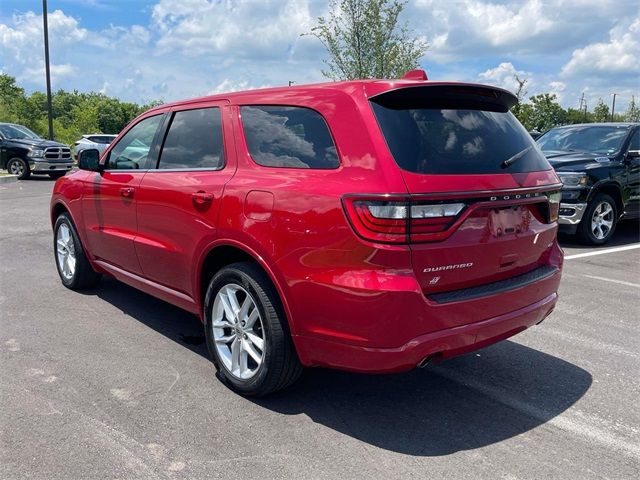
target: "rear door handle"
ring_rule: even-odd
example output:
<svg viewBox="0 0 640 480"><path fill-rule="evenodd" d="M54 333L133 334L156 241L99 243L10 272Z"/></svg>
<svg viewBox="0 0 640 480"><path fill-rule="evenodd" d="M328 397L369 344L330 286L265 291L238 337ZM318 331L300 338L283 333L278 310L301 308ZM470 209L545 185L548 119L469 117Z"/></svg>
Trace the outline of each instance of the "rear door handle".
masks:
<svg viewBox="0 0 640 480"><path fill-rule="evenodd" d="M134 192L134 188L128 187L124 187L120 189L120 195L126 198L130 198L133 197Z"/></svg>
<svg viewBox="0 0 640 480"><path fill-rule="evenodd" d="M192 193L192 198L195 204L202 205L209 203L214 199L214 195L211 193L203 191L197 191L199 192Z"/></svg>

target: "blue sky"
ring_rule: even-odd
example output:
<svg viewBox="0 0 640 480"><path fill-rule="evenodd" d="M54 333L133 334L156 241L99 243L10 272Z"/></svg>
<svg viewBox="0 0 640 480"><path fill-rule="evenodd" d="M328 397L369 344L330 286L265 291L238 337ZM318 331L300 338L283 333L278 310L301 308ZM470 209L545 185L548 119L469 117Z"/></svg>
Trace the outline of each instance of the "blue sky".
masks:
<svg viewBox="0 0 640 480"><path fill-rule="evenodd" d="M318 16L327 14L327 1L314 0L48 0L53 89L99 91L126 100L145 102L156 99L168 101L220 92L266 86L285 85L291 80L299 84L325 80L320 72L326 52L315 38L299 36L310 30ZM600 97L610 105L612 92L617 92L616 111L624 111L633 94L640 101L640 10L637 1L623 0L409 0L402 18L416 34L431 45L421 63L431 79L481 82L515 89L514 73L529 80L528 95L544 92L556 93L564 107L577 107L583 91L590 110ZM44 89L41 0L0 0L0 71L15 76L28 91Z"/></svg>

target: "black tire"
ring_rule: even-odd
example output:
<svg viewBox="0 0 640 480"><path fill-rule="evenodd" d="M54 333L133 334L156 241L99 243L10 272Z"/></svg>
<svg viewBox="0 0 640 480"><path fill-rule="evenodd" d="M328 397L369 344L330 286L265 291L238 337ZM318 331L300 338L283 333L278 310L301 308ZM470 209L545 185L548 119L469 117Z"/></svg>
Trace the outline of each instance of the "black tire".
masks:
<svg viewBox="0 0 640 480"><path fill-rule="evenodd" d="M64 286L73 290L80 290L93 287L101 280L101 275L93 270L84 252L83 248L72 221L67 213L61 213L55 222L53 239L54 255L57 271ZM68 228L73 244L73 252L75 256L75 268L72 276L67 276L63 273L58 252L58 246L57 242L59 229L64 227Z"/></svg>
<svg viewBox="0 0 640 480"><path fill-rule="evenodd" d="M301 375L303 368L299 361L293 344L285 315L278 295L272 283L263 270L253 263L242 262L232 264L218 271L210 281L205 298L205 327L207 347L220 378L229 388L244 396L260 397L285 388L294 383ZM233 374L220 357L214 339L212 318L215 299L221 289L229 285L239 286L250 294L260 314L261 320L261 331L265 344L262 361L251 378L244 380Z"/></svg>
<svg viewBox="0 0 640 480"><path fill-rule="evenodd" d="M616 203L611 196L603 193L599 193L588 204L576 233L579 240L583 243L593 245L601 245L607 243L612 237L616 229L618 218L618 213ZM603 205L608 206L612 212L604 217L612 223L609 228L603 223L600 228L601 235L594 232L593 223L594 219L597 219L602 211Z"/></svg>
<svg viewBox="0 0 640 480"><path fill-rule="evenodd" d="M7 171L11 174L18 175L18 180L24 180L29 178L31 173L29 167L28 163L23 159L18 157L14 157L9 160L6 165Z"/></svg>
<svg viewBox="0 0 640 480"><path fill-rule="evenodd" d="M61 172L50 173L48 174L50 178L55 180L62 177L66 175L67 172L65 171Z"/></svg>

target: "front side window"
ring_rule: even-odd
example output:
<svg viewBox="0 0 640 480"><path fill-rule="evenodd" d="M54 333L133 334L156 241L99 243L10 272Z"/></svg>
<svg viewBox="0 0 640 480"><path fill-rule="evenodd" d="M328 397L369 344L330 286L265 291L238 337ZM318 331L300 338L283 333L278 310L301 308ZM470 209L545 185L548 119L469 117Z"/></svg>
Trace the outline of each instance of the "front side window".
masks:
<svg viewBox="0 0 640 480"><path fill-rule="evenodd" d="M149 158L149 152L158 128L164 115L156 115L142 120L129 130L118 142L110 152L106 169L114 170L147 169L151 167L152 159Z"/></svg>
<svg viewBox="0 0 640 480"><path fill-rule="evenodd" d="M160 156L159 169L221 169L224 165L224 153L221 115L219 107L212 107L176 112L171 122Z"/></svg>
<svg viewBox="0 0 640 480"><path fill-rule="evenodd" d="M309 168L314 169L332 169L340 167L336 148L326 123L321 115L317 112L308 108L285 106L242 106L241 110L242 122L247 146L252 159L260 165L270 167Z"/></svg>

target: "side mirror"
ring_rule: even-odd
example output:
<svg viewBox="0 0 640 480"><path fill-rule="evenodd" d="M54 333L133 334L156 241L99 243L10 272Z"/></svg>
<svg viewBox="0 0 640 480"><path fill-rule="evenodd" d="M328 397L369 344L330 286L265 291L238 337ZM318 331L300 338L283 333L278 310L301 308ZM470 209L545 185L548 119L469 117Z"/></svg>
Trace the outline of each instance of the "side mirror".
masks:
<svg viewBox="0 0 640 480"><path fill-rule="evenodd" d="M100 156L100 152L96 149L86 149L78 153L77 157L78 165L81 170L85 170L90 171L99 172L103 170L103 165L99 164Z"/></svg>
<svg viewBox="0 0 640 480"><path fill-rule="evenodd" d="M630 150L627 152L626 159L633 159L640 158L640 150Z"/></svg>

